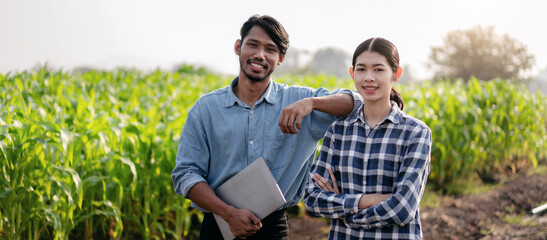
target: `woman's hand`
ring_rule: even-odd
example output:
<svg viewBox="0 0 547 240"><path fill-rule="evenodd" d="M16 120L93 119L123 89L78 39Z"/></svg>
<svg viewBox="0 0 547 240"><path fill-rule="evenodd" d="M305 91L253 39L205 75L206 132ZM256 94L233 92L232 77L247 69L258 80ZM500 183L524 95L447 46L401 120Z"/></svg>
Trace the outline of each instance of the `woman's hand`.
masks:
<svg viewBox="0 0 547 240"><path fill-rule="evenodd" d="M358 206L359 209L364 209L370 207L379 203L387 201L388 198L392 196L392 194L363 194L360 199ZM312 178L316 183L323 191L332 192L339 194L340 192L337 185L336 179L334 176L332 169L328 169L330 177L332 180L332 186L327 179L316 173Z"/></svg>
<svg viewBox="0 0 547 240"><path fill-rule="evenodd" d="M330 184L328 180L321 176L317 173L312 178L320 188L324 191L333 192L337 194L341 193L340 192L337 185L336 179L334 176L332 169L328 169L330 177L332 180L332 185Z"/></svg>
<svg viewBox="0 0 547 240"><path fill-rule="evenodd" d="M360 199L358 204L358 208L361 209L369 208L370 207L380 203L383 202L387 201L388 198L392 196L392 194L363 194Z"/></svg>

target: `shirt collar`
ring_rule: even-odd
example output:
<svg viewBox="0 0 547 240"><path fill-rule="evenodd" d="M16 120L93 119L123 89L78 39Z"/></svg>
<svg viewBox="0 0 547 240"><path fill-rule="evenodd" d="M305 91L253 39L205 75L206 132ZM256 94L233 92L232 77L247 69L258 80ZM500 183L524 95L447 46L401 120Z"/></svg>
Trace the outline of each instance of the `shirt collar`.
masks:
<svg viewBox="0 0 547 240"><path fill-rule="evenodd" d="M265 100L267 102L271 104L275 104L277 101L277 93L274 89L276 84L270 78L270 82L267 89L266 90L259 100L258 100L256 104L258 104ZM239 81L239 77L236 77L231 83L228 89L228 92L226 96L226 100L224 106L225 107L230 107L237 103L242 104L235 94L233 90L236 85L237 85Z"/></svg>
<svg viewBox="0 0 547 240"><path fill-rule="evenodd" d="M387 121L390 121L395 124L398 124L400 120L401 111L396 102L392 101L391 102L392 108L390 114L379 123L381 124ZM363 111L363 106L367 103L364 103L353 116L349 117L347 121L351 123L353 123L357 121L358 120L362 122L362 123L366 123L365 122Z"/></svg>

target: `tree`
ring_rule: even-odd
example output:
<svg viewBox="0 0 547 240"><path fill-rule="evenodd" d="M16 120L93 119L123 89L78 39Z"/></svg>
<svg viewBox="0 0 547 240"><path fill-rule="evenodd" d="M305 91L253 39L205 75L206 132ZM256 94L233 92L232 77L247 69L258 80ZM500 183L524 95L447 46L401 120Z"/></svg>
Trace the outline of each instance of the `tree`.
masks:
<svg viewBox="0 0 547 240"><path fill-rule="evenodd" d="M294 48L289 48L286 54L283 62L280 66L276 68L276 75L289 74L304 75L309 73L309 68L306 68L302 62L305 61L302 59L309 55L309 51L305 50L298 49L293 47Z"/></svg>
<svg viewBox="0 0 547 240"><path fill-rule="evenodd" d="M294 48L288 50L283 63L276 70L278 75L287 74L298 74L302 75L309 74L319 74L334 75L338 77L350 77L349 72L349 68L351 65L351 55L343 50L333 47L326 47L311 53L306 50L302 50Z"/></svg>
<svg viewBox="0 0 547 240"><path fill-rule="evenodd" d="M332 47L328 47L319 50L315 52L312 58L310 63L312 72L316 73L331 74L340 77L349 77L349 68L351 65L351 55L344 51L340 49Z"/></svg>
<svg viewBox="0 0 547 240"><path fill-rule="evenodd" d="M402 66L403 70L402 74L399 80L398 81L399 84L410 84L416 82L417 80L414 75L414 69L408 64Z"/></svg>
<svg viewBox="0 0 547 240"><path fill-rule="evenodd" d="M546 67L538 73L532 80L526 83L526 85L528 88L532 93L541 92L542 94L547 96L547 67Z"/></svg>
<svg viewBox="0 0 547 240"><path fill-rule="evenodd" d="M511 79L515 81L519 81L523 80L522 74L527 70L531 69L535 61L535 57L527 51L527 46L512 38L506 34L501 36L494 33L494 26L486 27L477 26L468 30L457 30L448 33L444 39L444 45L431 48L429 68L435 71L435 77L440 77L461 78L466 81L473 76L482 80L489 80L494 78Z"/></svg>

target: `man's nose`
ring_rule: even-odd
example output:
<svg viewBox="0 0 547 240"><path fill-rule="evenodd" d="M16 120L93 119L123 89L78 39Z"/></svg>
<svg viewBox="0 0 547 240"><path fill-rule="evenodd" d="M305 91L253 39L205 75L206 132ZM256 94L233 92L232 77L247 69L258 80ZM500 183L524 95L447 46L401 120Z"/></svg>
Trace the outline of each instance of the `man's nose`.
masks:
<svg viewBox="0 0 547 240"><path fill-rule="evenodd" d="M258 59L264 60L265 58L265 52L264 48L260 47L258 47L255 52L254 57Z"/></svg>

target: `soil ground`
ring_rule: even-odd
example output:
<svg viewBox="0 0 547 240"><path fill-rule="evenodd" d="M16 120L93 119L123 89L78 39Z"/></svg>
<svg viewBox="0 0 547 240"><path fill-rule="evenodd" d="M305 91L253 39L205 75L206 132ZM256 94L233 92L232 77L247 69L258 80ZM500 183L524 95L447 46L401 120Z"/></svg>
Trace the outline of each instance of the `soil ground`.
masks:
<svg viewBox="0 0 547 240"><path fill-rule="evenodd" d="M441 197L440 207L424 207L420 209L424 240L435 240L439 239L458 240L478 239L487 240L509 239L543 240L547 239L547 213L532 215L530 211L541 204L547 202L547 174L540 174L526 177L522 176L507 181L498 188L492 189L485 193L458 197ZM304 214L300 217L292 216L289 221L289 234L291 240L301 240L326 239L329 231L329 225L328 220L319 218L312 218Z"/></svg>

